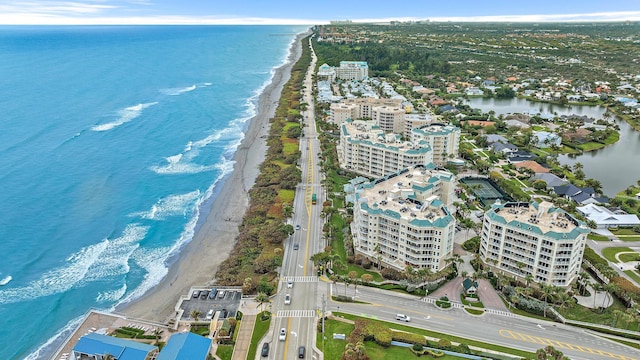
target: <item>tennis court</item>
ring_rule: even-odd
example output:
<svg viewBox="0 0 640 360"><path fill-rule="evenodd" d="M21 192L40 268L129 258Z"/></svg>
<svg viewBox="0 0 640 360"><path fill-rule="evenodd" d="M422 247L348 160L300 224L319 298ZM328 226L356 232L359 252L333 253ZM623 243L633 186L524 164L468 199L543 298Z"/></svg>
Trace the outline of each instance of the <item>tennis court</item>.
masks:
<svg viewBox="0 0 640 360"><path fill-rule="evenodd" d="M503 194L489 182L489 180L481 178L465 178L460 180L462 183L466 184L469 188L481 201L485 206L492 204L496 200L507 200Z"/></svg>

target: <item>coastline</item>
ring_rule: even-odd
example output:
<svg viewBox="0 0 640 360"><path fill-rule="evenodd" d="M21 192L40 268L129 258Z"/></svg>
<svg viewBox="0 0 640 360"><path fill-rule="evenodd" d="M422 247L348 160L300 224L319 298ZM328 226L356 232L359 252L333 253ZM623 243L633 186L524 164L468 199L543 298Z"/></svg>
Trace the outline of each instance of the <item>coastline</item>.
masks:
<svg viewBox="0 0 640 360"><path fill-rule="evenodd" d="M267 149L266 140L270 126L269 121L275 114L284 84L289 80L292 67L302 54L302 39L308 32L297 34L289 49L289 54L285 63L276 69L270 82L259 95L256 115L250 121L244 137L233 157L235 164L233 170L223 182L216 198L212 201L206 218L192 239L182 250L175 261L170 265L167 275L155 287L138 299L118 307L114 310L130 317L147 319L153 321L164 322L175 313L174 307L181 295L186 295L192 286L208 284L214 282L214 276L221 262L227 258L233 248L238 229L249 203L248 191L253 185L259 173L259 166L264 160Z"/></svg>

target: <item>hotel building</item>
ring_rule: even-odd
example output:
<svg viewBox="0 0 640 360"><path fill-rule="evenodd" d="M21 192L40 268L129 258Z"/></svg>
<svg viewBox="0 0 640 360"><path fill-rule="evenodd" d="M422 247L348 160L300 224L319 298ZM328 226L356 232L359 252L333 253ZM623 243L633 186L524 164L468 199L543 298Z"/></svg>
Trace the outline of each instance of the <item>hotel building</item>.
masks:
<svg viewBox="0 0 640 360"><path fill-rule="evenodd" d="M427 165L433 162L433 153L427 141L421 140L415 142L403 141L399 134L387 134L379 127L375 121L353 120L349 119L341 125L340 139L337 147L338 159L341 167L368 177L382 177L399 171L405 168L416 165Z"/></svg>
<svg viewBox="0 0 640 360"><path fill-rule="evenodd" d="M550 202L535 203L523 203L509 202L502 204L494 204L490 210L485 213L481 235L480 254L481 260L495 272L513 276L524 281L529 274L535 282L566 288L579 274L587 236L591 229L561 209L554 208Z"/></svg>
<svg viewBox="0 0 640 360"><path fill-rule="evenodd" d="M452 203L455 184L454 175L448 172L436 170L431 165L411 167L371 182L358 185L355 191L354 220L351 224L355 253L368 257L374 263L401 271L410 266L417 269L426 268L437 272L446 266L445 260L452 255L454 241L455 219L447 207Z"/></svg>

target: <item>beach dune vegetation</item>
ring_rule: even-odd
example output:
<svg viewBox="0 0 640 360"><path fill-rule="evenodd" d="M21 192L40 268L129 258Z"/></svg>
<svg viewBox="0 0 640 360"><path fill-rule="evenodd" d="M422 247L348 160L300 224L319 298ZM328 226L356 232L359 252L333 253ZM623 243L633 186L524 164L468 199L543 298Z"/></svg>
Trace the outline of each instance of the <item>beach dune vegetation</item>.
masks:
<svg viewBox="0 0 640 360"><path fill-rule="evenodd" d="M254 294L258 288L265 293L271 293L277 278L275 270L282 262L281 250L283 241L293 232L293 227L286 224L287 217L291 215L291 211L285 211L292 203L292 194L301 180L301 170L296 166L300 157L299 142L301 131L298 121L302 118L299 111L302 85L306 71L312 60L308 44L308 38L303 38L302 43L302 53L297 62L292 66L290 78L284 85L274 117L270 119L270 128L266 143L268 148L266 155L254 184L249 193L249 204L239 228L239 232L234 247L229 256L220 266L215 276L217 283L223 285L246 285L244 290ZM250 283L247 278L253 279Z"/></svg>

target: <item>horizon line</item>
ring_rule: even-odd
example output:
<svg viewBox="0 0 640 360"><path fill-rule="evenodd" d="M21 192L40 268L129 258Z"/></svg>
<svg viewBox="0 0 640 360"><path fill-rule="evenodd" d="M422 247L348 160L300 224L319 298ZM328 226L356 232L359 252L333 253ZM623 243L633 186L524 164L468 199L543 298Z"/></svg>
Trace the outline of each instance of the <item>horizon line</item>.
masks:
<svg viewBox="0 0 640 360"><path fill-rule="evenodd" d="M4 26L11 25L298 25L302 26L329 25L333 22L347 24L384 24L393 22L452 23L599 23L640 22L640 11L627 11L625 12L608 12L573 14L545 14L472 16L464 17L435 17L427 18L409 17L348 19L344 18L331 20L314 19L271 18L249 17L226 17L196 16L192 17L184 16L128 17L92 17L52 16L46 13L26 14L25 13L0 15L0 25Z"/></svg>

